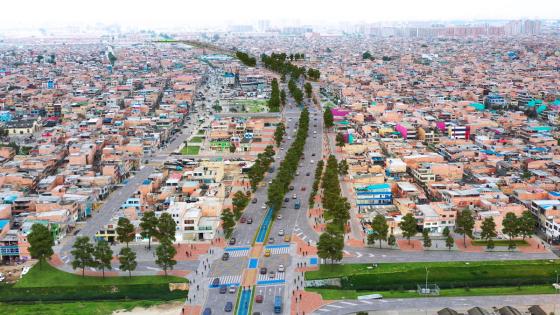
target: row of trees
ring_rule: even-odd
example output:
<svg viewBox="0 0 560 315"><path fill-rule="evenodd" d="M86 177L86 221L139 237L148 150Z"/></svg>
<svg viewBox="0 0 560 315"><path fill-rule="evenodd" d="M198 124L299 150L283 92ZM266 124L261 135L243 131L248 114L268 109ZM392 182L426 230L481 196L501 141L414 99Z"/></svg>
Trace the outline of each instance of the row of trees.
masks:
<svg viewBox="0 0 560 315"><path fill-rule="evenodd" d="M307 82L304 85L305 94L308 99L310 99L312 96L312 91L313 91L311 83Z"/></svg>
<svg viewBox="0 0 560 315"><path fill-rule="evenodd" d="M305 59L305 57L304 53L294 53L296 54L291 54L289 55L289 59L292 61L296 60L296 61L301 59L301 60Z"/></svg>
<svg viewBox="0 0 560 315"><path fill-rule="evenodd" d="M261 56L261 60L265 67L284 76L289 75L296 80L303 76L309 79L317 81L320 77L320 71L317 69L301 67L292 64L291 62L287 61L287 55L284 53L273 53L269 56L263 53ZM301 53L302 59L305 57Z"/></svg>
<svg viewBox="0 0 560 315"><path fill-rule="evenodd" d="M270 145L266 147L264 152L258 154L254 164L250 168L248 173L248 177L253 191L256 191L258 183L260 183L264 177L265 172L269 169L270 165L273 161L275 153L272 146Z"/></svg>
<svg viewBox="0 0 560 315"><path fill-rule="evenodd" d="M346 224L350 217L350 204L345 197L341 197L341 192L339 178L339 170L338 163L334 155L330 155L328 159L322 180L323 195L322 202L324 210L324 217L328 221L326 231L319 236L318 249L318 256L323 259L330 259L332 262L341 260L343 256L344 240L344 232Z"/></svg>
<svg viewBox="0 0 560 315"><path fill-rule="evenodd" d="M248 54L240 51L236 51L236 58L237 58L245 65L251 67L255 67L256 65L256 58L254 57L249 56Z"/></svg>
<svg viewBox="0 0 560 315"><path fill-rule="evenodd" d="M288 83L288 89L290 93L296 102L297 104L301 104L303 100L303 93L299 87L297 85L294 79L292 78L291 78Z"/></svg>
<svg viewBox="0 0 560 315"><path fill-rule="evenodd" d="M330 108L325 108L325 110L323 114L323 119L325 128L330 129L328 128L332 128L334 125L334 117Z"/></svg>
<svg viewBox="0 0 560 315"><path fill-rule="evenodd" d="M323 160L321 160L317 162L317 166L315 171L314 182L312 188L312 190L309 197L309 206L313 208L315 197L318 191L322 176L324 165L324 164Z"/></svg>
<svg viewBox="0 0 560 315"><path fill-rule="evenodd" d="M274 112L278 112L280 111L281 99L278 81L277 81L275 77L272 81L271 86L271 96L268 102L269 111Z"/></svg>
<svg viewBox="0 0 560 315"><path fill-rule="evenodd" d="M281 122L278 124L277 124L274 135L275 142L277 146L280 146L281 142L282 142L285 131L285 125Z"/></svg>
<svg viewBox="0 0 560 315"><path fill-rule="evenodd" d="M238 191L233 195L232 202L233 213L236 220L239 220L242 215L243 212L249 203L250 202L250 198L251 194L248 190L245 194L242 191Z"/></svg>
<svg viewBox="0 0 560 315"><path fill-rule="evenodd" d="M284 159L280 164L277 175L269 186L267 191L268 205L272 207L276 213L281 208L284 197L289 190L289 186L297 170L299 161L303 153L308 132L309 118L309 113L307 109L304 109L300 115L296 137L290 147L287 151Z"/></svg>

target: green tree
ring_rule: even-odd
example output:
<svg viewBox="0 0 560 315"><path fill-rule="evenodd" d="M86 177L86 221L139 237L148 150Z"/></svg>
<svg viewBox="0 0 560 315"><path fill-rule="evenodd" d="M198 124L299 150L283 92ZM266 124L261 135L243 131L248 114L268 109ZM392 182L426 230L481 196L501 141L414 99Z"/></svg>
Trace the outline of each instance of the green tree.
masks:
<svg viewBox="0 0 560 315"><path fill-rule="evenodd" d="M373 232L373 233L369 235L373 235L374 240L378 240L379 242L379 248L383 247L382 246L382 241L388 240L387 239L387 237L389 229L385 216L381 215L382 214L377 214L374 218L371 225Z"/></svg>
<svg viewBox="0 0 560 315"><path fill-rule="evenodd" d="M231 153L235 153L236 149L236 148L235 144L231 143L229 147L229 152Z"/></svg>
<svg viewBox="0 0 560 315"><path fill-rule="evenodd" d="M466 209L457 212L456 225L455 232L463 236L464 245L466 248L466 235L472 238L472 234L474 227L475 221L471 210Z"/></svg>
<svg viewBox="0 0 560 315"><path fill-rule="evenodd" d="M312 87L311 83L307 82L306 82L304 86L305 93L307 98L310 99L312 95Z"/></svg>
<svg viewBox="0 0 560 315"><path fill-rule="evenodd" d="M229 208L227 208L222 211L221 217L223 230L227 238L231 233L235 225L234 215Z"/></svg>
<svg viewBox="0 0 560 315"><path fill-rule="evenodd" d="M317 248L318 250L317 255L321 258L326 260L329 259L331 260L331 265L334 261L338 261L342 260L343 254L342 252L344 247L344 236L340 233L335 233L327 230L327 232L321 234L319 238L319 242L317 244Z"/></svg>
<svg viewBox="0 0 560 315"><path fill-rule="evenodd" d="M509 236L510 240L510 244L514 244L513 239L519 235L519 222L517 217L514 213L510 212L507 212L502 222L502 233L503 233Z"/></svg>
<svg viewBox="0 0 560 315"><path fill-rule="evenodd" d="M324 124L326 128L332 128L334 125L334 117L331 110L329 108L325 108L323 115Z"/></svg>
<svg viewBox="0 0 560 315"><path fill-rule="evenodd" d="M280 146L281 143L285 132L285 127L283 123L279 123L276 128L275 131L274 136L275 142L277 146Z"/></svg>
<svg viewBox="0 0 560 315"><path fill-rule="evenodd" d="M486 248L490 250L493 249L494 249L495 245L494 240L492 239L490 239L487 241Z"/></svg>
<svg viewBox="0 0 560 315"><path fill-rule="evenodd" d="M249 202L249 197L241 191L237 191L234 195L232 199L232 203L233 211L235 218L235 220L239 220L241 216L243 211L248 204Z"/></svg>
<svg viewBox="0 0 560 315"><path fill-rule="evenodd" d="M155 262L159 266L164 270L165 276L167 276L167 269L173 269L177 262L174 258L176 254L176 250L170 242L165 241L160 244L156 249L156 256L157 258Z"/></svg>
<svg viewBox="0 0 560 315"><path fill-rule="evenodd" d="M423 244L424 248L430 248L432 245L432 241L429 235L429 233L428 229L424 229L422 233L423 237Z"/></svg>
<svg viewBox="0 0 560 315"><path fill-rule="evenodd" d="M135 252L131 249L127 247L123 248L121 248L118 258L120 263L119 268L123 271L128 271L129 275L130 278L131 276L131 272L135 270L137 266L136 256Z"/></svg>
<svg viewBox="0 0 560 315"><path fill-rule="evenodd" d="M369 61L372 57L371 53L368 51L367 51L362 54L362 58L365 60L368 59Z"/></svg>
<svg viewBox="0 0 560 315"><path fill-rule="evenodd" d="M343 160L341 160L338 166L338 170L340 175L344 176L348 174L348 171L349 167L347 162L344 158Z"/></svg>
<svg viewBox="0 0 560 315"><path fill-rule="evenodd" d="M28 249L32 257L39 260L39 268L42 269L42 262L50 258L54 253L52 248L54 245L54 239L48 228L44 224L34 223L31 228L31 232L28 234L27 239L30 245Z"/></svg>
<svg viewBox="0 0 560 315"><path fill-rule="evenodd" d="M104 273L106 269L112 270L111 261L113 256L113 252L110 247L107 241L103 240L99 240L95 245L93 252L94 261L97 268L101 268L102 272L103 279L105 275Z"/></svg>
<svg viewBox="0 0 560 315"><path fill-rule="evenodd" d="M448 226L446 226L442 232L443 236L448 237L450 234L450 230Z"/></svg>
<svg viewBox="0 0 560 315"><path fill-rule="evenodd" d="M496 225L493 218L492 217L489 217L485 218L481 225L481 238L487 241L487 242L493 238L497 236L496 229Z"/></svg>
<svg viewBox="0 0 560 315"><path fill-rule="evenodd" d="M175 234L177 229L177 225L175 221L169 213L165 212L160 215L158 222L158 232L157 232L160 242L164 242L167 241L171 243L175 242Z"/></svg>
<svg viewBox="0 0 560 315"><path fill-rule="evenodd" d="M412 214L413 213L407 213L402 219L399 223L398 225L402 232L402 235L408 240L408 244L410 244L410 238L416 235L417 233L417 224L416 220Z"/></svg>
<svg viewBox="0 0 560 315"><path fill-rule="evenodd" d="M523 238L524 241L526 237L531 237L534 233L535 228L536 224L536 221L533 215L528 211L524 211L519 219L518 228L519 236L520 234Z"/></svg>
<svg viewBox="0 0 560 315"><path fill-rule="evenodd" d="M446 238L446 246L450 252L451 249L454 245L454 240L452 236L450 235L449 234Z"/></svg>
<svg viewBox="0 0 560 315"><path fill-rule="evenodd" d="M286 105L286 93L284 89L282 89L280 93L280 97L281 105L284 106ZM283 83L285 81L284 79Z"/></svg>
<svg viewBox="0 0 560 315"><path fill-rule="evenodd" d="M387 244L392 247L394 247L396 244L396 240L395 236L391 233L388 238L387 240Z"/></svg>
<svg viewBox="0 0 560 315"><path fill-rule="evenodd" d="M141 219L140 226L142 230L140 235L144 238L148 238L148 243L149 241L148 247L149 251L151 248L151 241L152 237L158 237L158 227L157 229L158 223L158 219L156 216L154 211L149 211L144 213Z"/></svg>
<svg viewBox="0 0 560 315"><path fill-rule="evenodd" d="M86 235L82 237L78 237L74 243L73 248L71 252L73 259L71 263L73 269L82 268L82 277L85 276L85 267L96 267L95 261L93 255L94 251L94 247L90 240Z"/></svg>
<svg viewBox="0 0 560 315"><path fill-rule="evenodd" d="M336 147L337 146L341 148L345 146L345 142L344 135L340 132L336 134L336 140L335 138L336 143Z"/></svg>
<svg viewBox="0 0 560 315"><path fill-rule="evenodd" d="M135 231L134 226L130 221L130 220L124 217L119 217L118 222L116 230L117 236L117 240L122 243L126 243L126 247L130 246L129 245L129 242L133 241L135 237Z"/></svg>

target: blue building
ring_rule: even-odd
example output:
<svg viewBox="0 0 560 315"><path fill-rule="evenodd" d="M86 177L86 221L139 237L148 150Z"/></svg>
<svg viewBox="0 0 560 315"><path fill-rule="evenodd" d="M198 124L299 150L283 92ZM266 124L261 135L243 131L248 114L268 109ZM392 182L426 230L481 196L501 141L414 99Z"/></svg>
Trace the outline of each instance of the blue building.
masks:
<svg viewBox="0 0 560 315"><path fill-rule="evenodd" d="M356 193L356 202L359 209L362 207L381 205L392 205L392 193L390 184L382 183L384 184L375 184L362 187L358 187L355 189Z"/></svg>
<svg viewBox="0 0 560 315"><path fill-rule="evenodd" d="M0 111L0 122L8 122L12 120L13 118L12 114L8 111Z"/></svg>

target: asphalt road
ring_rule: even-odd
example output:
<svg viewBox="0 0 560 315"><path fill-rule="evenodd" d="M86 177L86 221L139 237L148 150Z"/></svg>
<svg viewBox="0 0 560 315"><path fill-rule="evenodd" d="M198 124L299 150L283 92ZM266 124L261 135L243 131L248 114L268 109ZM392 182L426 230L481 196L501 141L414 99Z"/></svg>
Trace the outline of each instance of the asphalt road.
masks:
<svg viewBox="0 0 560 315"><path fill-rule="evenodd" d="M359 311L374 311L397 310L406 315L409 309L410 313L415 312L424 312L427 314L434 314L439 310L446 307L460 309L468 309L477 306L489 309L493 307L502 307L507 305L514 306L519 306L542 305L547 304L549 305L560 304L560 295L527 295L523 296L489 296L467 297L445 297L421 298L378 300L345 300L332 303L322 307L311 314L335 315L352 314Z"/></svg>

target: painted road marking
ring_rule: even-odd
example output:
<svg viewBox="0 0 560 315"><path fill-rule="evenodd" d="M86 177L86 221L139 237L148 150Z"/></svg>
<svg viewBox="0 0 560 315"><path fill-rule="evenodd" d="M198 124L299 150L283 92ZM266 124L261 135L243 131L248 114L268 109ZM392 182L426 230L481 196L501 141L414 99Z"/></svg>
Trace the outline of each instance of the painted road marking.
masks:
<svg viewBox="0 0 560 315"><path fill-rule="evenodd" d="M343 251L346 255L350 255L350 252L346 251L348 250L343 250Z"/></svg>
<svg viewBox="0 0 560 315"><path fill-rule="evenodd" d="M271 254L288 254L290 249L289 247L286 247L282 248L274 248L270 250L271 252Z"/></svg>
<svg viewBox="0 0 560 315"><path fill-rule="evenodd" d="M310 258L310 262L309 260L310 265L317 265L318 263L318 259L317 257L314 257Z"/></svg>
<svg viewBox="0 0 560 315"><path fill-rule="evenodd" d="M236 314L239 315L247 315L249 311L250 305L251 293L252 289L242 290L241 296L239 302L238 310Z"/></svg>
<svg viewBox="0 0 560 315"><path fill-rule="evenodd" d="M247 246L243 246L245 247L228 247L224 248L224 251L228 252L237 251L241 251L248 250L251 248Z"/></svg>
<svg viewBox="0 0 560 315"><path fill-rule="evenodd" d="M229 253L230 257L244 257L249 255L249 250L237 250L233 251L225 251Z"/></svg>
<svg viewBox="0 0 560 315"><path fill-rule="evenodd" d="M336 305L332 304L328 304L330 305L326 305L326 307L333 307L339 309L340 309L344 307Z"/></svg>
<svg viewBox="0 0 560 315"><path fill-rule="evenodd" d="M267 280L257 281L257 285L265 286L266 285L273 285L284 284L285 282L285 280L279 279L274 279L272 280Z"/></svg>
<svg viewBox="0 0 560 315"><path fill-rule="evenodd" d="M330 312L330 310L323 309L319 309L316 311L325 312Z"/></svg>
<svg viewBox="0 0 560 315"><path fill-rule="evenodd" d="M356 252L357 258L359 258L363 256L364 255L359 252Z"/></svg>
<svg viewBox="0 0 560 315"><path fill-rule="evenodd" d="M375 257L375 255L370 253L369 252L369 257Z"/></svg>
<svg viewBox="0 0 560 315"><path fill-rule="evenodd" d="M220 286L222 285L233 286L239 286L241 282L241 275L237 275L233 276L224 276L218 277L220 280ZM211 288L215 288L219 287L219 286L213 286L212 283L208 286Z"/></svg>
<svg viewBox="0 0 560 315"><path fill-rule="evenodd" d="M305 240L307 237L308 236L304 235L300 237L302 238L300 239Z"/></svg>
<svg viewBox="0 0 560 315"><path fill-rule="evenodd" d="M258 265L258 259L256 258L252 258L249 260L248 267L250 269L256 269Z"/></svg>
<svg viewBox="0 0 560 315"><path fill-rule="evenodd" d="M277 274L276 272L275 278L270 278L268 274L258 274L257 280L257 284L259 284L259 281L279 280L285 280L285 273L283 272L278 272Z"/></svg>
<svg viewBox="0 0 560 315"><path fill-rule="evenodd" d="M361 300L359 301L365 304L373 304L373 302L366 300Z"/></svg>
<svg viewBox="0 0 560 315"><path fill-rule="evenodd" d="M353 303L343 301L339 302L339 303L347 305L355 306L358 305Z"/></svg>

